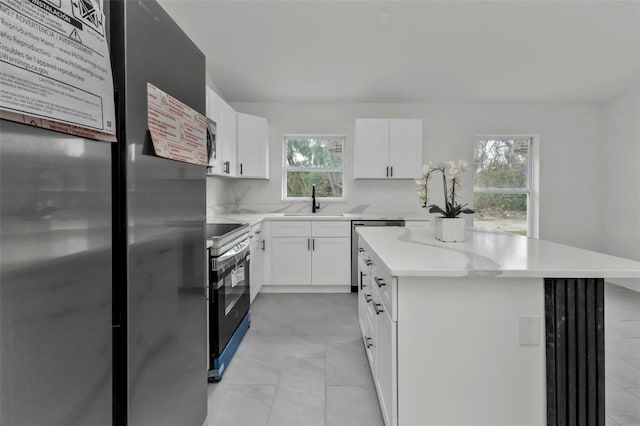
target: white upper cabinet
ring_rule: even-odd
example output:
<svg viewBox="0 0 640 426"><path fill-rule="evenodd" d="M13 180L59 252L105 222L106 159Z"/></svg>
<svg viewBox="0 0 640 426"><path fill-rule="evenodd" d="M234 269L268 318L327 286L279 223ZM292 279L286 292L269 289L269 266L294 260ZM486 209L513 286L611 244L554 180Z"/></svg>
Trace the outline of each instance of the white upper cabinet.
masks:
<svg viewBox="0 0 640 426"><path fill-rule="evenodd" d="M408 179L412 179L420 176L422 164L422 119L356 119L354 134L354 161L355 165L354 178Z"/></svg>
<svg viewBox="0 0 640 426"><path fill-rule="evenodd" d="M210 160L208 173L216 175L231 176L235 175L236 150L237 114L235 110L216 93L210 88L206 86L206 97L207 117L216 122L215 151L215 157Z"/></svg>
<svg viewBox="0 0 640 426"><path fill-rule="evenodd" d="M237 150L236 173L237 177L252 178L258 178L269 179L269 123L265 118L242 113L237 113Z"/></svg>
<svg viewBox="0 0 640 426"><path fill-rule="evenodd" d="M236 176L236 164L237 112L229 105L223 101L222 110L222 127L218 132L219 137L218 140L222 147L222 161L224 174L228 176Z"/></svg>
<svg viewBox="0 0 640 426"><path fill-rule="evenodd" d="M389 153L390 177L401 179L414 179L420 176L422 165L422 120L416 119L391 119L389 127Z"/></svg>
<svg viewBox="0 0 640 426"><path fill-rule="evenodd" d="M385 170L388 174L389 159L388 157L389 145L389 120L385 119L356 119L355 126L355 138L354 151L355 163L354 178L382 178L386 177Z"/></svg>
<svg viewBox="0 0 640 426"><path fill-rule="evenodd" d="M230 105L209 87L206 86L206 116L216 122L215 153L209 164L208 174L233 177L259 178L268 179L269 145L269 122L264 118L236 112Z"/></svg>
<svg viewBox="0 0 640 426"><path fill-rule="evenodd" d="M222 153L222 145L220 141L220 132L222 127L223 107L224 101L212 89L207 86L206 89L206 116L216 123L216 132L212 155L209 161L209 168L208 173L219 175L224 174L224 169Z"/></svg>

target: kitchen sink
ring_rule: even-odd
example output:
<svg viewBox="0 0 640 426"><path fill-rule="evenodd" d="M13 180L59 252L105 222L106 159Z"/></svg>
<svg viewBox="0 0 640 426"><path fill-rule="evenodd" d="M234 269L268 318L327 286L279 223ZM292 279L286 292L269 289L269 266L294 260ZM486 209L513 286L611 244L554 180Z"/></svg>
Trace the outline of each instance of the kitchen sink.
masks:
<svg viewBox="0 0 640 426"><path fill-rule="evenodd" d="M320 213L314 213L303 212L299 213L284 213L284 216L287 217L291 216L296 217L343 217L343 214Z"/></svg>

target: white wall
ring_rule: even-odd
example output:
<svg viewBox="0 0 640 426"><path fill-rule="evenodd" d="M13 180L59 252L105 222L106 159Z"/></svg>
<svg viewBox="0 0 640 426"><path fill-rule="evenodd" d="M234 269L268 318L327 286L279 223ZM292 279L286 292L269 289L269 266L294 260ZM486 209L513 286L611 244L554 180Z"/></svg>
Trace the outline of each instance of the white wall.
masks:
<svg viewBox="0 0 640 426"><path fill-rule="evenodd" d="M207 215L208 217L223 213L230 207L232 202L231 187L229 184L229 179L215 176L206 177Z"/></svg>
<svg viewBox="0 0 640 426"><path fill-rule="evenodd" d="M417 103L387 104L355 104L233 103L234 108L238 111L266 117L270 122L271 177L269 181L237 180L230 183L237 193L247 193L241 204L286 204L281 201L281 182L283 133L341 133L347 135L346 158L346 191L348 199L343 211L364 204L374 205L371 210L386 211L393 207L399 211L413 210L426 213L419 208L413 181L353 180L353 135L354 119L371 117L398 118L423 118L423 160L437 161L464 158L471 162L473 136L479 134L532 134L540 136L540 238L590 249L602 251L602 211L603 189L601 148L602 132L602 107L596 103L479 104ZM467 188L464 201L471 201L471 175L463 184ZM299 208L309 207L304 202Z"/></svg>
<svg viewBox="0 0 640 426"><path fill-rule="evenodd" d="M604 203L599 213L603 216L604 230L604 249L607 253L640 261L640 82L606 103L604 107L603 169L604 179Z"/></svg>

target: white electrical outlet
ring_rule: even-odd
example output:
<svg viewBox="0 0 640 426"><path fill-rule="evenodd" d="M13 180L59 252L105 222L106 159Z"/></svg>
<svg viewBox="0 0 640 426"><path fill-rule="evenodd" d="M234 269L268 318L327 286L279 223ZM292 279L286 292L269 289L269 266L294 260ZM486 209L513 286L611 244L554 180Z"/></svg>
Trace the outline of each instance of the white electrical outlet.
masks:
<svg viewBox="0 0 640 426"><path fill-rule="evenodd" d="M519 344L522 346L536 346L540 345L540 316L520 316L519 323Z"/></svg>

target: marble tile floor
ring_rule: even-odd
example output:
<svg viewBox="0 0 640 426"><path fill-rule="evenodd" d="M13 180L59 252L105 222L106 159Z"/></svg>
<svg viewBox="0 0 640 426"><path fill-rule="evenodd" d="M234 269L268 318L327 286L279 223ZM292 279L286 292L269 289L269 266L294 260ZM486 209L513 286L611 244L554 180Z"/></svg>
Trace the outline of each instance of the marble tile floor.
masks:
<svg viewBox="0 0 640 426"><path fill-rule="evenodd" d="M384 425L359 331L357 320L357 297L353 294L260 294L252 306L252 325L220 383L209 385L207 426L299 426L308 425L331 426L369 426ZM640 293L608 283L605 287L605 326L606 424L613 426L640 426Z"/></svg>
<svg viewBox="0 0 640 426"><path fill-rule="evenodd" d="M382 426L383 422L377 397L360 334L357 316L357 296L353 294L263 294L257 296L252 307L252 321L251 326L221 381L208 386L208 409L207 426L307 426Z"/></svg>
<svg viewBox="0 0 640 426"><path fill-rule="evenodd" d="M609 283L605 283L605 336L606 424L613 426L640 426L640 293Z"/></svg>

